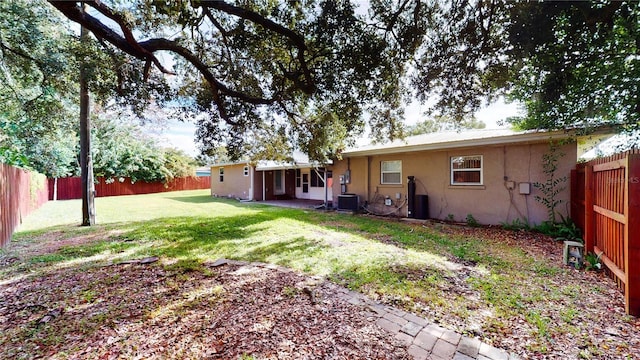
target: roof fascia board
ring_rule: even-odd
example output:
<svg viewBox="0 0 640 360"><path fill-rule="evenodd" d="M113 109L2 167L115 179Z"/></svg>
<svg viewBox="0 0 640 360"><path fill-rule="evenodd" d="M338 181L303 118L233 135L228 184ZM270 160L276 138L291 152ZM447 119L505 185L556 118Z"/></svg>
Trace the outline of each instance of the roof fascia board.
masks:
<svg viewBox="0 0 640 360"><path fill-rule="evenodd" d="M544 133L532 133L485 138L424 144L410 145L400 145L388 148L383 148L367 150L359 150L344 152L341 156L346 157L392 154L434 150L441 150L479 146L494 146L499 145L523 143L542 142L552 140L564 139L572 136L565 132L546 132Z"/></svg>
<svg viewBox="0 0 640 360"><path fill-rule="evenodd" d="M211 165L209 166L212 167L222 167L226 166L243 165L250 166L250 163L248 162L228 162L226 163L219 163Z"/></svg>
<svg viewBox="0 0 640 360"><path fill-rule="evenodd" d="M256 168L256 171L269 171L276 170L297 169L304 169L311 168L326 167L331 165L333 164L324 164L326 165L314 164L305 163L303 164L300 163L296 164L285 164L281 165L263 166L258 165Z"/></svg>

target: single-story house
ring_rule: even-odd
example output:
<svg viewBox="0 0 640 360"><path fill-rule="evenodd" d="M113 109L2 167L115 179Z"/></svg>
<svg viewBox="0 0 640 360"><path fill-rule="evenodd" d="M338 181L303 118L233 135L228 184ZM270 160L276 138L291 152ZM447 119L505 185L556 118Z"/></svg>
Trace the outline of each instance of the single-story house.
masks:
<svg viewBox="0 0 640 360"><path fill-rule="evenodd" d="M570 188L570 171L574 168L579 155L576 141L565 132L517 132L505 129L422 134L385 144L377 144L357 147L343 152L342 159L333 163L332 170L336 180L333 186L333 203L345 208L356 205L373 213L459 221L474 220L483 224L511 223L517 219L532 224L538 224L548 219L548 209L534 197L545 197L533 183L544 183L548 177L543 170L543 155L550 151L550 142L564 140L557 150L560 156L554 178L567 178L559 184L560 191L557 196L562 202L555 210L565 216L569 214ZM409 188L414 186L416 197L409 197ZM413 215L408 211L411 204Z"/></svg>
<svg viewBox="0 0 640 360"><path fill-rule="evenodd" d="M255 166L245 161L218 164L211 166L211 195L257 201L299 199L331 201L332 197L332 178L331 171L325 166L309 161L307 157L299 153L295 153L293 162L259 161Z"/></svg>
<svg viewBox="0 0 640 360"><path fill-rule="evenodd" d="M557 199L562 200L555 212L565 216L569 215L570 188L569 177L580 155L610 135L599 134L588 137L576 137L564 131L517 132L509 129L460 131L418 135L384 144L360 146L344 151L341 159L323 167L313 163L299 153L291 163L263 161L254 166L247 162L218 164L211 167L211 195L259 201L270 200L303 199L324 200L343 210L365 210L375 214L460 221L472 220L484 224L510 223L517 220L538 224L548 219L548 209L535 198L545 196L534 184L546 182L548 177L543 168L543 156L549 153L551 142L562 144L556 150L559 156L554 177L559 180Z"/></svg>

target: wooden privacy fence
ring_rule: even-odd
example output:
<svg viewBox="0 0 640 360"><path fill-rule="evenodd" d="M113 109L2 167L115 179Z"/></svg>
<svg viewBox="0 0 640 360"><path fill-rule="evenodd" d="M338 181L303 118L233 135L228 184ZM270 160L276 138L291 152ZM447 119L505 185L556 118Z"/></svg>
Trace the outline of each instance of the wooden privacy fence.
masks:
<svg viewBox="0 0 640 360"><path fill-rule="evenodd" d="M160 182L148 183L143 181L139 181L132 184L130 178L120 178L124 181L122 181L116 177L113 182L107 182L105 178L97 177L95 185L96 197L144 194L175 191L185 190L210 189L210 176L204 177L194 177L178 178L166 184ZM57 200L81 199L82 195L81 178L76 177L58 179L57 190ZM54 179L48 179L49 196L49 200L53 200Z"/></svg>
<svg viewBox="0 0 640 360"><path fill-rule="evenodd" d="M601 261L616 280L620 288L624 290L626 313L636 316L640 315L640 151L633 150L624 153L593 160L584 164L579 164L571 175L571 210L572 218L583 231L586 252L592 252L600 256Z"/></svg>
<svg viewBox="0 0 640 360"><path fill-rule="evenodd" d="M48 200L48 196L45 176L40 174L26 171L15 167L0 163L0 247L4 247L10 240L15 229L29 213L36 209Z"/></svg>

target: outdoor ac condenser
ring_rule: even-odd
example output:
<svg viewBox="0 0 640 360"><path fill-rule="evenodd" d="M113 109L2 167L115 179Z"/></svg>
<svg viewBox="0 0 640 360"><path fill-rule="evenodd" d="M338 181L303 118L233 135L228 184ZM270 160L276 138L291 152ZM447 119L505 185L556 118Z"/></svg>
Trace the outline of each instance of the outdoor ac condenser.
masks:
<svg viewBox="0 0 640 360"><path fill-rule="evenodd" d="M359 207L359 196L355 194L340 194L342 195L338 195L338 210L342 210L357 211Z"/></svg>

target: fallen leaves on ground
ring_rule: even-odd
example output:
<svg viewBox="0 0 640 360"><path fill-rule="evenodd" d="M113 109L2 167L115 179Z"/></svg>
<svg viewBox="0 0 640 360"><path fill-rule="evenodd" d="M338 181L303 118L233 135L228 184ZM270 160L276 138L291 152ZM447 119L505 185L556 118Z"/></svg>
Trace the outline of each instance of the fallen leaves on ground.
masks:
<svg viewBox="0 0 640 360"><path fill-rule="evenodd" d="M250 265L228 265L196 271L181 272L160 264L134 263L51 270L41 275L5 281L0 286L0 359L54 358L103 359L239 359L408 359L405 346L376 325L358 308L339 299L336 286L326 282L317 281L309 283L308 279L292 272ZM313 291L314 303L308 294Z"/></svg>
<svg viewBox="0 0 640 360"><path fill-rule="evenodd" d="M86 244L109 235L98 233L59 240L57 233L49 233L32 242L17 243L11 253L0 256L0 292L0 358L83 358L88 359L149 358L274 359L407 358L405 347L368 320L360 308L345 303L336 296L336 286L326 282L318 282L292 272L233 264L219 267L173 266L165 259L149 264L142 260L104 266L90 258L59 267L28 263L29 256L53 254L64 246ZM429 302L395 297L376 291L367 294L388 305L402 307L452 330L468 335L527 358L640 359L640 320L624 314L624 297L613 281L602 272L579 271L562 265L562 244L540 234L486 227L476 228L446 224L419 223L406 227L417 232L427 226L462 244L468 238L480 239L490 245L481 248L494 260L504 259L513 248L527 255L533 261L514 265L523 269L498 274L473 262L448 254L448 261L456 266L447 272L435 274L448 280L439 284L437 301ZM485 294L470 284L470 279L517 274L517 286L498 292L512 297L514 312L498 315ZM390 264L392 270L417 283L437 271ZM385 234L371 234L376 240L400 247L404 245ZM346 246L338 239L331 239L330 246ZM460 304L461 308L451 310L450 304Z"/></svg>
<svg viewBox="0 0 640 360"><path fill-rule="evenodd" d="M462 262L461 268L449 284L451 288L445 294L444 302L455 302L462 293L469 313L488 315L484 318L463 317L456 313L440 311L429 304L419 304L429 311L421 313L444 326L517 354L523 358L562 359L576 358L591 359L640 359L640 319L625 314L624 294L604 272L579 270L562 265L563 243L542 234L528 231L511 231L496 227L472 227L437 223L429 225L452 237L465 238L478 238L492 245L485 248L495 255L507 246L519 249L533 259L535 266L541 267L536 271L531 271L531 264L514 265L525 268L524 274L530 273L533 277L520 279L522 286L510 290L513 295L520 295L524 298L539 298L535 303L514 303L513 307L520 307L518 316L491 315L493 308L478 306L480 295L465 281L475 265Z"/></svg>

